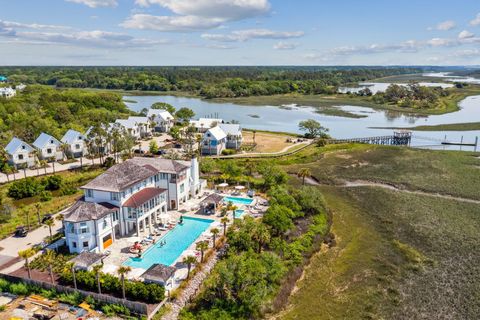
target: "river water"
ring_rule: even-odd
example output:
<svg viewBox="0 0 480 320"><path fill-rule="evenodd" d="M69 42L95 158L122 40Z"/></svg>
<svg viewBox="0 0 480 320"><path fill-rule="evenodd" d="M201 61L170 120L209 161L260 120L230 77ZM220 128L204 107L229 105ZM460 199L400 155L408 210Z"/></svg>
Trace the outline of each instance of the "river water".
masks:
<svg viewBox="0 0 480 320"><path fill-rule="evenodd" d="M356 106L338 106L338 108L360 115L367 116L362 118L350 118L325 115L317 113L315 108L307 106L300 106L292 105L287 108L279 106L252 106L229 103L217 103L196 98L190 98L158 95L160 96L128 96L124 99L137 101L125 103L132 110L137 111L148 108L155 102L165 102L171 104L177 108L186 107L191 108L195 113L197 117L218 117L228 121L235 120L240 122L243 128L273 131L293 132L300 133L298 125L301 120L314 119L318 121L325 127L329 128L329 133L333 138L351 138L389 135L393 134L393 129L376 129L372 127L412 127L420 125L431 125L474 122L480 121L480 96L472 96L461 101L459 111L441 115L421 116L415 116L402 113ZM441 141L446 140L452 142L458 142L462 140L467 143L474 143L476 137L480 135L480 131L415 131L412 140L412 146L434 149L441 149L473 151L474 147L460 146L449 146L441 145Z"/></svg>

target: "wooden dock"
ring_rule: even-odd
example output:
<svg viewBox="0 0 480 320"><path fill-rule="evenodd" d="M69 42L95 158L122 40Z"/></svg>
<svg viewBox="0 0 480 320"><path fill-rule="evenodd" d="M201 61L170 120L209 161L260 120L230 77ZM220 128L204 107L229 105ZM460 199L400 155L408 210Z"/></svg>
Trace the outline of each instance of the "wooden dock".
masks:
<svg viewBox="0 0 480 320"><path fill-rule="evenodd" d="M326 142L330 144L353 143L373 144L380 145L385 145L406 146L410 145L412 137L412 133L409 131L398 131L391 135L383 136L365 137L361 138L339 139L330 139Z"/></svg>

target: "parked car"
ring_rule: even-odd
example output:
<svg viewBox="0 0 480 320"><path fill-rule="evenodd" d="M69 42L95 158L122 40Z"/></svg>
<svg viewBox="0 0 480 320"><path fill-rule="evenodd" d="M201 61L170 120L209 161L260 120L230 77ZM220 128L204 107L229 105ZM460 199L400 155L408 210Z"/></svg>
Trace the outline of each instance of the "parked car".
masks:
<svg viewBox="0 0 480 320"><path fill-rule="evenodd" d="M50 220L54 217L53 216L52 214L48 214L43 217L41 223L42 221L42 224L49 220Z"/></svg>
<svg viewBox="0 0 480 320"><path fill-rule="evenodd" d="M134 152L136 154L143 154L146 152L140 149L135 149Z"/></svg>
<svg viewBox="0 0 480 320"><path fill-rule="evenodd" d="M177 144L174 144L174 148L179 149L183 148L181 147L183 146L179 143L175 143Z"/></svg>
<svg viewBox="0 0 480 320"><path fill-rule="evenodd" d="M156 154L157 155L165 155L166 154L166 150L161 149L157 151Z"/></svg>
<svg viewBox="0 0 480 320"><path fill-rule="evenodd" d="M27 229L23 226L18 226L20 227L17 227L14 233L14 236L17 237L26 237L28 233Z"/></svg>

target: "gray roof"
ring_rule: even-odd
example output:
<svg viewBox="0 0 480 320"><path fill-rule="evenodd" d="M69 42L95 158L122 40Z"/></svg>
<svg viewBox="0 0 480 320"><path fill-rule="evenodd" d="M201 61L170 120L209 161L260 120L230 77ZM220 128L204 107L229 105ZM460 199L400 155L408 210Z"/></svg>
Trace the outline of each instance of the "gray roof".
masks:
<svg viewBox="0 0 480 320"><path fill-rule="evenodd" d="M69 129L62 138L61 141L63 143L72 144L76 142L78 140L85 140L85 138L80 132L70 129Z"/></svg>
<svg viewBox="0 0 480 320"><path fill-rule="evenodd" d="M105 255L96 253L84 251L70 260L68 261L73 263L75 268L86 269L96 264L100 263L104 256Z"/></svg>
<svg viewBox="0 0 480 320"><path fill-rule="evenodd" d="M223 123L217 125L228 135L238 136L241 135L242 131L241 133L242 130L239 124L228 124Z"/></svg>
<svg viewBox="0 0 480 320"><path fill-rule="evenodd" d="M60 141L59 141L54 137L48 134L42 132L38 138L37 138L33 144L33 146L39 149L43 149L47 143L49 143L50 140L53 140L53 143L59 146L60 145L61 145Z"/></svg>
<svg viewBox="0 0 480 320"><path fill-rule="evenodd" d="M137 163L131 160L128 160L120 164L114 165L105 172L82 187L84 189L91 189L112 192L120 192L156 174L156 170L147 164L143 164Z"/></svg>
<svg viewBox="0 0 480 320"><path fill-rule="evenodd" d="M71 207L65 212L64 220L70 222L81 222L101 219L118 208L108 203L99 203L87 202L82 199L78 201Z"/></svg>
<svg viewBox="0 0 480 320"><path fill-rule="evenodd" d="M145 166L150 166L154 168L157 172L166 173L170 173L175 174L190 168L190 163L186 161L181 161L159 158L136 157L127 161L140 165Z"/></svg>
<svg viewBox="0 0 480 320"><path fill-rule="evenodd" d="M8 144L5 148L8 154L13 155L23 144L27 150L28 149L29 152L32 152L34 150L30 145L26 143L22 140L16 137L14 137Z"/></svg>
<svg viewBox="0 0 480 320"><path fill-rule="evenodd" d="M156 281L165 283L166 282L175 274L176 268L171 266L167 266L162 264L154 264L142 274L142 277L150 281Z"/></svg>

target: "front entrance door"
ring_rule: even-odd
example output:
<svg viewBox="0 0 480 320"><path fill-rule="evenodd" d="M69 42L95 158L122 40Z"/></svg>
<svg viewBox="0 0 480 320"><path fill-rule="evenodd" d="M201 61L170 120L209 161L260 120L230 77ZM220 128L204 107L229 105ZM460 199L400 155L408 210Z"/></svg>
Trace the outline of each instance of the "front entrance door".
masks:
<svg viewBox="0 0 480 320"><path fill-rule="evenodd" d="M176 201L175 200L171 200L171 209L177 209L176 205Z"/></svg>

